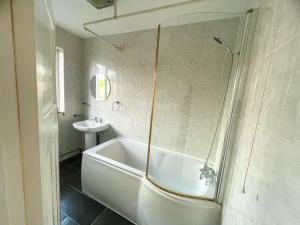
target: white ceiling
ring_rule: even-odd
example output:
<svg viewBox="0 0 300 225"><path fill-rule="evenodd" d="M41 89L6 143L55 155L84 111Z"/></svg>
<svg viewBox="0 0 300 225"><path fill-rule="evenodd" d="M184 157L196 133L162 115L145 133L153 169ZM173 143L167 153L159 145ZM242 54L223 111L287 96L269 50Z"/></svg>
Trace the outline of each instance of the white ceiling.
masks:
<svg viewBox="0 0 300 225"><path fill-rule="evenodd" d="M196 2L169 8L157 11L115 20L111 20L94 25L90 25L89 28L101 35L107 35L155 28L160 23L170 18L188 13L205 12L224 12L239 13L244 11L247 1L248 0L200 0ZM70 32L80 37L84 38L93 36L83 29L83 24L90 21L113 17L113 6L98 10L85 0L52 0L55 20L57 26L61 27ZM118 15L164 6L186 1L188 0L118 0L117 3Z"/></svg>

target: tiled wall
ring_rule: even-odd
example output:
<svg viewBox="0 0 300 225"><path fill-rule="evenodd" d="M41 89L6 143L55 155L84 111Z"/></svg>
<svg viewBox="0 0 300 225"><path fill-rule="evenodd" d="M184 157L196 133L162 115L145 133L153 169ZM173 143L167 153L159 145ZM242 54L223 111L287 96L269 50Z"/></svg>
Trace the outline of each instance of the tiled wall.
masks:
<svg viewBox="0 0 300 225"><path fill-rule="evenodd" d="M159 102L154 120L155 128L153 132L153 144L172 150L186 152L197 156L206 157L216 124L220 109L225 90L231 58L225 49L212 40L212 35L221 35L231 46L235 46L235 39L239 23L239 18L234 18L162 29L157 87L157 91ZM84 73L85 80L84 93L85 101L91 102L91 108L85 107L86 116L100 116L103 120L111 123L114 130L110 130L110 135L119 135L128 137L132 139L147 143L149 131L153 78L152 73L155 58L156 38L156 30L149 30L110 36L109 39L123 46L123 51L118 51L97 38L84 39L84 56L85 60ZM96 102L91 96L88 89L89 80L96 72L98 63L114 73L109 72L112 85L112 95L104 102ZM114 101L121 101L120 111L112 110Z"/></svg>
<svg viewBox="0 0 300 225"><path fill-rule="evenodd" d="M84 39L84 101L89 102L91 107L84 106L85 115L90 118L94 116L98 116L111 124L111 129L103 134L108 138L118 135L128 137L135 140L146 142L148 137L150 118L152 90L152 72L155 58L156 34L155 30L153 30L114 35L107 38L122 46L123 50L119 50L96 38L92 38ZM88 87L90 78L95 75L97 71L97 64L104 66L106 68L112 87L111 94L105 102L96 102L91 95ZM112 106L118 100L121 104L119 110L117 105Z"/></svg>
<svg viewBox="0 0 300 225"><path fill-rule="evenodd" d="M299 205L300 199L300 0L258 0L249 2L249 7L260 7L260 13L258 19L247 81L244 96L231 167L225 198L222 225L280 225L284 224L295 225L300 224L300 209ZM245 189L245 193L242 193L243 183L247 168L248 161L252 152Z"/></svg>
<svg viewBox="0 0 300 225"><path fill-rule="evenodd" d="M82 95L83 87L82 89L83 77L83 44L82 39L74 35L67 32L57 26L56 31L56 45L64 49L64 65L65 87L65 115L58 115L59 125L59 151L60 155L65 154L82 147L82 133L74 129L72 125L76 120L80 120L83 118L82 111ZM74 117L74 113L82 116L80 117Z"/></svg>

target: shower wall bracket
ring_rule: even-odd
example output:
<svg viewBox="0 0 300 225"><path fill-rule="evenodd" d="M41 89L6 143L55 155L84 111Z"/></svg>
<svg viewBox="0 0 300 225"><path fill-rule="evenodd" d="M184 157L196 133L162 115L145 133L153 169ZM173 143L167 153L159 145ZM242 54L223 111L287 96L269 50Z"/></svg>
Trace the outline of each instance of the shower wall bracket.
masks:
<svg viewBox="0 0 300 225"><path fill-rule="evenodd" d="M104 37L100 35L88 28L84 25L83 26L84 30L85 30L90 33L106 42L110 45L114 47L119 50L122 50L122 47L110 41Z"/></svg>
<svg viewBox="0 0 300 225"><path fill-rule="evenodd" d="M117 10L117 0L114 0L114 6L113 4L114 10L114 15L111 17L110 17L103 19L91 21L87 22L83 24L83 29L90 33L106 42L110 45L118 49L118 50L122 50L124 48L112 42L103 36L98 34L89 28L87 27L90 25L99 24L97 23L106 22L112 20L120 19L124 18L153 12L161 10L175 7L192 3L202 1L204 0L188 0L184 2L180 2L169 5L166 5L149 9L133 12L121 15L118 15Z"/></svg>

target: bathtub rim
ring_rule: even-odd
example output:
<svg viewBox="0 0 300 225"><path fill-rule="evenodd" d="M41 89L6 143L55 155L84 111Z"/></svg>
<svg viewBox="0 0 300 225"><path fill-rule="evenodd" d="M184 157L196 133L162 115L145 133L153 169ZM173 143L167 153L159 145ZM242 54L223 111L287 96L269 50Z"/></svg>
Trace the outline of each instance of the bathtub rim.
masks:
<svg viewBox="0 0 300 225"><path fill-rule="evenodd" d="M141 145L145 147L146 155L148 152L148 144L138 141L126 137L120 136L114 138L104 142L100 144L83 151L83 154L94 153L97 155L99 154L95 153L100 150L102 149L100 148L106 147L109 145L119 141L120 140L122 140L130 142ZM153 145L152 144L151 148L154 148L160 151L165 153L169 153L174 155L195 160L203 162L203 164L205 163L206 159L202 159L196 156L182 153L170 150L160 147ZM212 161L208 161L208 165L210 166L214 166L214 164ZM108 157L104 157L103 155L103 159L105 158L109 159ZM118 162L115 160L111 160L116 162Z"/></svg>
<svg viewBox="0 0 300 225"><path fill-rule="evenodd" d="M145 175L145 172L141 170L139 170L123 163L119 162L116 160L110 159L109 157L103 156L97 153L99 151L103 150L102 148L106 147L110 145L119 141L121 139L119 138L115 138L93 147L83 152L83 157L85 157L100 161L104 164L108 166L110 166L118 170L122 170L123 172L128 173L135 176L142 177ZM129 139L128 139L128 140L132 141ZM98 147L101 146L100 148Z"/></svg>
<svg viewBox="0 0 300 225"><path fill-rule="evenodd" d="M148 145L144 143L134 140L130 139L126 137L119 136L119 137L114 138L105 142L83 151L83 157L88 157L96 159L107 165L109 165L113 167L118 169L122 169L131 174L136 176L143 177L144 177L157 187L167 192L169 190L165 188L156 183L155 181L146 175L148 166L147 164L148 156ZM102 155L98 153L100 151L112 144L116 143L123 140L124 141L125 141L140 145L145 147L146 158L144 170L140 170L125 164L118 161ZM195 156L188 155L181 153L165 149L160 147L154 146L151 147L155 148L160 151L165 153L169 153L177 156L184 157L203 162L205 162L205 160ZM175 195L182 196L188 198L193 198L207 200L213 200L212 198L208 198L204 197L190 195L184 194L177 192L169 192ZM209 165L214 166L212 165L214 164L209 161L208 162Z"/></svg>

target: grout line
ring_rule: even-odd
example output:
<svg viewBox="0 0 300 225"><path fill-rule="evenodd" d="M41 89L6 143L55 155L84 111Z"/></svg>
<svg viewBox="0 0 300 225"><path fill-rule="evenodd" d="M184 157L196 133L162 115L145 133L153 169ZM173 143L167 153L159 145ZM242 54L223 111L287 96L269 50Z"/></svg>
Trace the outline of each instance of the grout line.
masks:
<svg viewBox="0 0 300 225"><path fill-rule="evenodd" d="M59 155L59 161L61 162L71 158L75 156L81 155L83 151L81 148L76 148L78 149L75 149L67 153L65 153L61 155ZM64 158L65 157L67 158Z"/></svg>
<svg viewBox="0 0 300 225"><path fill-rule="evenodd" d="M67 167L71 167L75 169L73 166L67 163L62 161L62 162L59 163L62 164L69 166Z"/></svg>
<svg viewBox="0 0 300 225"><path fill-rule="evenodd" d="M126 218L122 215L121 215L117 212L113 210L108 208L108 207L92 198L83 192L77 189L71 185L70 185L66 183L65 184L67 185L75 191L79 192L81 194L86 198L95 202L98 204L99 204L104 207L103 211L100 212L98 216L96 216L96 218L92 221L90 225L95 225L95 221L104 214L107 210L111 210L113 211L123 218L134 224L134 223ZM80 224L65 212L61 209L60 211L68 217L73 221L77 223L79 225L80 225Z"/></svg>
<svg viewBox="0 0 300 225"><path fill-rule="evenodd" d="M65 180L69 178L70 178L70 177L75 175L75 172L80 172L82 171L69 166L73 171L74 169L74 173L68 175L62 176L61 175L61 180ZM65 164L63 165L67 166L69 165Z"/></svg>
<svg viewBox="0 0 300 225"><path fill-rule="evenodd" d="M67 179L75 175L76 174L71 174L73 175L70 175L66 177L62 177L60 183L64 183L73 189L85 195L86 197L87 195L81 190L80 190L72 185L66 182L66 178ZM81 172L82 171L78 170L79 171Z"/></svg>
<svg viewBox="0 0 300 225"><path fill-rule="evenodd" d="M75 167L69 163L65 162L65 160L61 161L60 163L68 166L76 170L77 170L81 171L82 170ZM76 162L80 160L82 160L82 155L81 158L79 158L71 162ZM79 153L78 155L72 156L75 157L76 156L76 158L79 154L80 155Z"/></svg>
<svg viewBox="0 0 300 225"><path fill-rule="evenodd" d="M101 204L104 208L95 218L91 223L90 225L93 225L96 220L99 217L106 211L107 211L108 208L105 206ZM64 215L65 213L66 218L63 221L68 217L69 218L74 222L79 225L80 225L79 222L78 222L65 212L64 210L60 209L60 210ZM84 195L84 197L88 198L90 200L96 201L92 199L85 194L84 193L80 193ZM75 189L75 191L81 192L79 191L78 190L74 188L70 185L69 186L73 189Z"/></svg>
<svg viewBox="0 0 300 225"><path fill-rule="evenodd" d="M68 216L64 219L68 218L67 217L77 225L80 225L78 222L71 218L71 217Z"/></svg>
<svg viewBox="0 0 300 225"><path fill-rule="evenodd" d="M64 181L61 182L63 182L71 188L76 191L83 195L83 196L88 198L88 199L92 200L105 207L105 206L89 196L81 190L80 190L73 186L69 184Z"/></svg>
<svg viewBox="0 0 300 225"><path fill-rule="evenodd" d="M79 169L68 163L62 162L61 163L66 165L78 171L81 171L81 169Z"/></svg>
<svg viewBox="0 0 300 225"><path fill-rule="evenodd" d="M269 57L270 57L275 53L283 48L287 45L292 41L293 41L298 38L299 38L300 34L300 32L297 33L292 36L288 38L276 47L275 46L275 42L273 48L268 53L262 57L256 60L252 63L250 64L259 63L264 61Z"/></svg>
<svg viewBox="0 0 300 225"><path fill-rule="evenodd" d="M78 192L79 192L85 196L87 196L85 193L73 186L67 183L64 183L69 186L74 190Z"/></svg>
<svg viewBox="0 0 300 225"><path fill-rule="evenodd" d="M106 211L107 211L108 208L102 204L101 204L93 199L91 198L82 191L78 189L72 185L69 184L62 180L64 180L70 177L74 175L74 174L71 175L66 177L65 179L63 177L61 182L64 182L65 184L66 185L83 196L85 198L93 201L96 202L104 207L104 208L95 218L91 223L90 225L93 225L98 218ZM78 222L65 212L61 209L60 210L61 212L66 215L66 217L61 223L61 225L63 221L68 218L74 222L77 224L75 225L81 225ZM75 171L82 171L73 167L67 163L63 162L60 162L63 164L73 168L77 170Z"/></svg>
<svg viewBox="0 0 300 225"><path fill-rule="evenodd" d="M100 213L92 222L91 225L94 225L96 220L101 217L104 213L104 212L108 210L108 209L106 206L105 209L101 212Z"/></svg>
<svg viewBox="0 0 300 225"><path fill-rule="evenodd" d="M63 225L63 222L68 218L70 218L68 216L64 214L65 216L65 218L61 221L60 222L61 225ZM62 213L61 211L60 213Z"/></svg>
<svg viewBox="0 0 300 225"><path fill-rule="evenodd" d="M273 49L272 53L274 53L285 47L287 45L292 41L293 41L299 37L300 35L300 33L299 33L297 34L296 34L290 37L280 44L275 48Z"/></svg>
<svg viewBox="0 0 300 225"><path fill-rule="evenodd" d="M75 225L81 225L74 219L61 209L60 208L60 212L62 212L66 217L62 222L61 220L61 225L63 221L68 218L74 222L77 224Z"/></svg>

